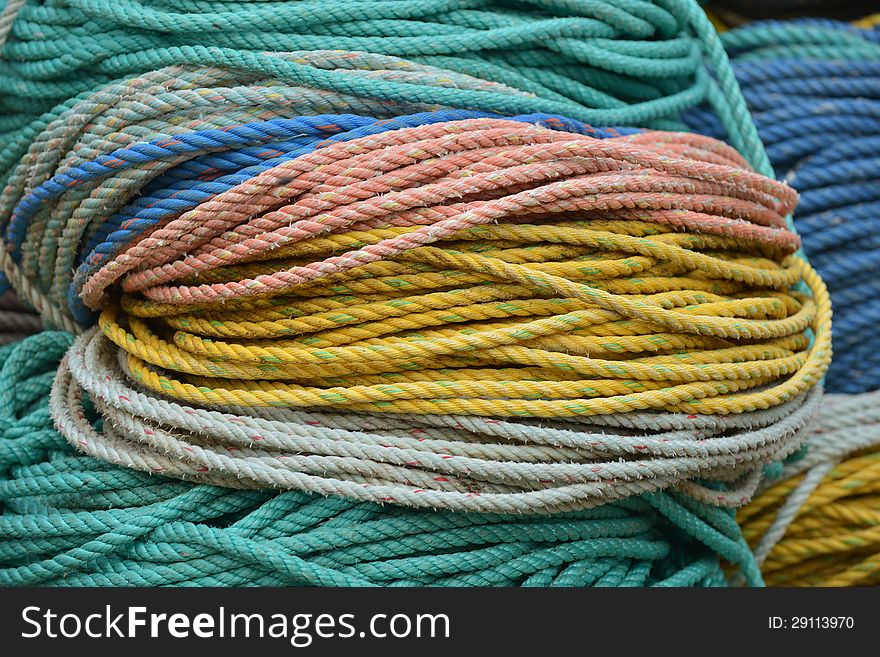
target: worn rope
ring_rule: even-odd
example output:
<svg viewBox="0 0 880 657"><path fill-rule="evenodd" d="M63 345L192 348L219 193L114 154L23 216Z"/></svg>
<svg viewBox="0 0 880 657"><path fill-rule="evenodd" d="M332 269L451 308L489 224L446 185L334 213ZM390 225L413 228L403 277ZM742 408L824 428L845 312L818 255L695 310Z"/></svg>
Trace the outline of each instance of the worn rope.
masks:
<svg viewBox="0 0 880 657"><path fill-rule="evenodd" d="M880 210L880 160L877 156L880 134L880 31L859 29L845 23L817 20L758 23L726 33L723 38L733 58L734 68L777 173L801 193L794 219L808 257L827 283L835 308L835 358L825 383L830 392L858 393L880 388L880 345L875 327L880 315L877 274L880 270L880 244L876 238L876 219ZM691 124L701 132L720 134L720 126L706 115L691 115Z"/></svg>
<svg viewBox="0 0 880 657"><path fill-rule="evenodd" d="M719 506L740 506L751 498L764 463L781 460L798 450L821 397L818 391L769 411L728 416L627 414L601 417L599 424L535 424L521 421L448 416L407 416L390 419L384 416L233 408L217 411L182 406L133 389L112 345L96 330L79 338L60 368L51 400L51 412L62 433L79 449L103 460L132 468L235 488L283 488L419 507L506 513L557 512L587 508L650 491L676 486L694 499ZM105 420L102 430L95 430L82 414L84 390ZM731 483L722 491L698 485L690 480L711 478Z"/></svg>
<svg viewBox="0 0 880 657"><path fill-rule="evenodd" d="M854 395L826 395L815 429L809 436L807 455L785 466L779 478L770 480L761 494L741 511L738 518L750 543L754 546L768 584L784 586L839 586L876 585L880 580L880 401L880 391Z"/></svg>
<svg viewBox="0 0 880 657"><path fill-rule="evenodd" d="M113 586L203 585L208 586L308 585L347 586L680 586L725 584L717 556L738 565L750 585L761 584L760 576L730 511L701 503L675 492L650 493L590 509L551 516L529 516L413 510L298 492L245 491L188 483L122 468L76 453L53 428L46 400L58 361L73 340L69 334L46 332L0 349L0 506L0 585Z"/></svg>
<svg viewBox="0 0 880 657"><path fill-rule="evenodd" d="M178 14L153 5L71 0L50 8L21 7L2 49L0 101L10 107L5 128L8 183L0 200L5 269L14 287L52 324L78 333L100 311L99 329L85 332L57 373L50 410L71 444L118 465L236 488L286 488L409 505L504 513L575 512L612 500L685 495L693 504L740 505L751 497L763 464L794 453L818 401L817 385L830 358L830 307L821 281L795 253L800 243L786 222L796 199L791 190L762 176L770 170L714 32L693 2L576 3L577 15L540 20L484 2L346 3L344 18L331 3L282 3L265 12L197 3ZM706 101L715 108L738 152L713 140L670 133L596 130L577 121L678 128L680 111ZM432 25L414 40L377 12L380 6ZM94 47L68 56L65 30L94 27ZM332 51L263 54L267 41L277 50L343 46L387 55ZM219 20L231 29L203 48L202 33ZM404 54L457 71L450 74L386 56ZM101 414L101 425L87 420L90 403ZM247 30L260 29L260 51Z"/></svg>
<svg viewBox="0 0 880 657"><path fill-rule="evenodd" d="M11 253L3 252L4 266L14 286L53 324L76 332L69 313L83 321L92 321L77 298L70 274L78 267L81 278L113 256L120 245L170 217L284 159L292 158L324 139L370 127L376 120L436 108L436 104L387 101L378 97L331 93L310 87L291 87L276 79L258 79L233 70L170 67L108 85L73 105L35 137L25 157L17 164L0 198L0 222ZM505 96L515 92L499 85L385 56L335 52L292 53L286 57L321 70L339 70L354 78L399 80L424 89L489 89ZM38 213L27 221L7 225L17 204L54 177L87 165L99 155L106 164L109 153L128 154L126 165L116 176L98 178L97 198L90 199L92 185L80 185L60 197L51 217ZM364 116L347 115L347 123L337 125L303 115L319 115L328 111L361 112ZM70 312L61 308L70 303Z"/></svg>
<svg viewBox="0 0 880 657"><path fill-rule="evenodd" d="M383 413L572 416L654 409L686 414L756 411L781 404L781 413L744 418L732 443L684 460L648 452L640 462L618 466L590 453L472 447L457 428L440 432L441 442L387 452L388 417L382 434L313 446L314 435L253 450L249 436L223 434L229 418L215 418L195 430L190 425L139 444L183 409L162 407L146 419L143 407L121 411L100 403L111 427L99 434L76 422L83 387L95 398L103 395L81 358L58 383L53 412L61 430L79 448L126 466L239 487L286 487L422 506L527 512L589 507L600 501L676 485L717 504L740 505L750 497L761 464L793 451L813 407L803 396L817 382L828 356L827 301L804 263L787 257L799 244L784 223L795 197L785 188L748 172L738 153L708 139L663 133L618 137L557 116L537 115L510 120L477 119L464 111L445 111L381 120L354 115L269 120L233 126L227 110L224 131L175 132L173 137L133 143L128 135L75 151L60 168L36 146L3 195L12 211L6 233L24 280L43 286L33 305L69 309L72 316L89 321L83 304L102 307L108 286L122 280L124 312L111 301L99 325L129 356L117 367L106 345L88 352L118 372L116 398L131 398L126 379L199 406L293 406ZM302 284L255 297L248 282L238 302L221 294L222 317L212 316L210 296L197 308L130 294L161 292L184 265L199 280L241 268L270 273L301 256L342 254L361 245L366 253L385 247L405 260L362 266L355 251L347 257L368 288L321 291L326 272L298 266L318 287L302 296ZM202 345L225 348L218 337L265 341L252 359L191 352L161 338L166 320ZM56 134L79 136L68 124L121 126L101 105L97 94L50 127L41 141L57 143ZM300 351L307 360L286 365L271 349L290 355L296 333L330 344ZM738 482L724 496L707 492L689 481L698 476ZM353 68L397 71L406 64L368 57ZM301 56L334 67L353 59L336 52ZM803 276L815 289L815 300L789 289ZM601 219L560 222L571 211L600 213ZM170 379L150 367L178 370L184 361L183 380ZM380 363L371 363L383 339L393 344ZM194 379L228 373L233 385ZM130 135L139 136L153 124L133 121ZM526 214L509 227L480 225ZM241 149L255 135L272 146ZM463 224L454 217L473 211L484 215ZM410 260L422 251L433 255L435 264ZM123 205L144 179L148 191ZM193 460L161 456L170 446ZM437 335L426 350L423 328ZM714 257L712 249L734 249L728 256ZM85 193L101 202L93 213ZM322 364L334 351L346 357ZM577 436L576 452L591 435ZM75 277L63 276L78 259ZM99 149L122 144L108 156ZM136 79L125 87L155 83Z"/></svg>
<svg viewBox="0 0 880 657"><path fill-rule="evenodd" d="M718 160L714 142L701 149L694 138L663 134L599 140L502 120L476 119L408 128L330 145L272 168L175 219L107 264L92 280L122 277L123 308L108 306L99 323L106 336L129 354L128 367L143 386L191 403L342 408L359 411L552 416L590 415L650 408L686 412L743 412L776 405L813 387L827 363L829 310L821 283L803 261L784 256L796 246L783 221L795 198L780 185ZM790 289L802 279L811 287L813 299ZM85 284L81 295L88 303L103 303ZM670 356L682 348L700 350L687 359ZM817 337L809 348L807 329Z"/></svg>

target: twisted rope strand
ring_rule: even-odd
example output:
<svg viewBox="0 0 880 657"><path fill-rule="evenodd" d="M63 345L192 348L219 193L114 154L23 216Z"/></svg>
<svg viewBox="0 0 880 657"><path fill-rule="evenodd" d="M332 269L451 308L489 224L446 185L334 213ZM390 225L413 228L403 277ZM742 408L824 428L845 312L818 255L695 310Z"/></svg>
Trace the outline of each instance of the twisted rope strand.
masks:
<svg viewBox="0 0 880 657"><path fill-rule="evenodd" d="M835 358L827 377L827 390L838 393L860 393L880 388L880 364L874 327L878 319L876 218L880 203L880 161L875 157L880 140L880 40L877 29L861 29L836 20L763 21L726 32L722 39L731 54L733 67L772 163L782 179L799 191L800 201L794 219L810 261L827 283L835 308ZM708 111L688 114L689 125L706 134L723 135L723 129Z"/></svg>
<svg viewBox="0 0 880 657"><path fill-rule="evenodd" d="M879 536L877 531L880 464L878 460L880 441L880 393L875 391L858 395L827 395L814 431L810 434L807 455L785 466L779 479L766 482L763 493L742 510L739 520L750 543L758 545L768 583L792 586L847 586L876 584L880 575L877 560Z"/></svg>

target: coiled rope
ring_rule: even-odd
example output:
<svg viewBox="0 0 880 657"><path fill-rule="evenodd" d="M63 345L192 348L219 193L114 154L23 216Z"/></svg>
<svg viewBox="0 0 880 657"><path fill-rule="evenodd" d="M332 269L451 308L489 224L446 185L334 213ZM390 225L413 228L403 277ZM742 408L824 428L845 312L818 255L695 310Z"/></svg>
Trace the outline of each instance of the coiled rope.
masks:
<svg viewBox="0 0 880 657"><path fill-rule="evenodd" d="M266 168L342 131L368 127L376 120L349 115L347 125L337 126L307 117L330 111L354 111L380 119L436 108L436 103L387 100L381 96L330 93L319 88L289 85L278 79L254 77L232 69L168 67L98 89L51 121L33 140L25 157L17 164L0 198L0 222L13 253L3 252L4 267L13 284L51 324L76 332L70 314L89 324L92 320L71 288L71 271L79 264L82 277L114 255L119 243L134 239L148 229ZM277 55L320 70L340 71L350 79L402 81L425 97L438 95L444 89L491 90L504 97L518 94L500 85L384 56L341 52L311 52ZM101 164L121 165L105 155L115 153L129 156L118 176L96 178L102 185L91 199L92 185L80 185L60 197L54 218L41 213L8 227L15 206L53 177L86 166L102 154ZM178 165L173 174L158 175ZM225 173L240 174L231 180Z"/></svg>
<svg viewBox="0 0 880 657"><path fill-rule="evenodd" d="M879 282L880 246L876 238L876 223L880 205L880 90L880 32L833 21L804 20L800 21L757 23L725 33L722 39L732 56L733 66L777 174L801 193L794 219L806 253L829 287L835 309L835 358L825 383L829 392L856 393L880 388L880 344L875 328L880 316ZM721 135L722 129L709 115L691 113L687 119L701 133Z"/></svg>
<svg viewBox="0 0 880 657"><path fill-rule="evenodd" d="M49 323L78 333L101 310L100 326L82 333L57 372L49 408L69 443L102 460L37 453L16 441L33 461L14 460L4 503L20 514L8 523L5 583L111 583L526 584L721 583L713 552L738 565L751 584L761 581L728 509L749 499L764 464L795 452L819 400L817 385L830 357L828 298L785 222L796 196L767 177L769 166L719 43L703 13L690 1L590 3L384 2L255 5L188 3L185 17L158 5L71 0L49 7L6 7L0 100L8 110L0 162L8 182L0 200L5 268L12 283ZM595 130L578 121L677 129L681 111L707 101L715 109L737 151L710 140L667 133ZM454 72L361 52L305 52L328 46L406 55ZM456 515L376 507L374 501L480 512ZM353 536L375 537L362 519L377 522L383 546L362 547ZM569 16L535 20L534 6ZM46 402L30 396L27 417Z"/></svg>
<svg viewBox="0 0 880 657"><path fill-rule="evenodd" d="M420 511L297 492L243 491L184 482L122 468L76 453L52 427L47 397L59 358L72 343L69 333L45 332L0 349L0 505L0 585L78 586L259 585L396 586L569 586L724 585L717 554L738 566L751 585L761 584L759 573L730 512L669 492L647 494L588 510L550 516L532 516Z"/></svg>
<svg viewBox="0 0 880 657"><path fill-rule="evenodd" d="M839 586L876 585L880 580L880 419L880 391L854 395L826 395L815 430L810 434L806 456L786 466L779 480L771 481L767 489L739 513L738 518L749 541L754 546L768 584L783 586Z"/></svg>
<svg viewBox="0 0 880 657"><path fill-rule="evenodd" d="M764 173L768 173L766 159L713 28L694 0L606 0L600 3L571 0L531 0L514 3L503 0L316 0L266 3L190 0L141 3L130 0L59 0L48 6L9 2L1 20L0 103L4 111L0 133L6 145L0 153L0 173L7 172L46 125L94 89L120 78L176 65L220 67L290 84L394 101L417 100L470 109L516 114L540 111L562 114L597 125L634 125L668 129L681 127L680 112L706 101L716 108L734 146ZM365 79L280 58L275 52L339 49L394 55L504 84L531 95L512 98L485 91L452 88L427 92L400 80Z"/></svg>
<svg viewBox="0 0 880 657"><path fill-rule="evenodd" d="M294 488L418 506L505 512L579 508L704 476L728 481L752 473L730 494L692 490L692 494L737 506L749 498L762 463L794 452L815 403L804 403L829 359L828 303L821 284L802 260L787 257L799 244L784 223L795 197L782 186L747 171L737 153L710 139L661 132L597 139L579 133L596 131L567 120L539 117L510 120L467 118L466 113L438 112L374 123L357 117L314 117L307 125L357 127L222 191L202 204L177 204L177 216L131 246L114 241L114 257L83 280L79 297L96 306L105 302L101 292L116 279L130 292L103 312L99 323L104 335L87 334L61 370L52 409L61 431L79 448L117 464L230 486ZM15 208L8 235L22 225L36 231L32 218L75 186L114 171L133 158L118 151L111 158L69 170L33 191ZM595 422L574 432L497 422L499 417L588 417L631 412L644 408L685 415L644 420L603 418L599 425L638 428L636 441L598 449ZM382 421L278 413L271 424L240 416L242 407L284 407L382 413ZM136 393L127 381L198 407L231 406L242 427L228 433L230 415L201 414ZM100 434L78 421L81 387L88 391L111 422ZM670 452L668 441L703 439L718 435L712 446ZM750 413L732 420L686 419L687 414ZM434 417L439 414L487 416L490 422ZM813 298L789 289L801 279L809 283ZM121 349L118 365L108 340ZM635 461L617 465L622 451ZM409 429L387 414L402 414Z"/></svg>
<svg viewBox="0 0 880 657"><path fill-rule="evenodd" d="M764 483L759 496L737 514L769 585L790 586L849 586L878 582L877 498L880 427L876 411L880 398L874 390L880 385L875 350L877 246L872 239L880 204L877 160L880 65L880 40L878 32L823 19L783 22L769 21L731 30L722 37L774 167L802 196L794 219L810 259L828 283L835 306L835 357L825 384L832 391L863 394L826 395L816 427L809 435L807 449ZM690 113L688 123L707 134L721 134L721 127L707 114Z"/></svg>
<svg viewBox="0 0 880 657"><path fill-rule="evenodd" d="M703 415L630 413L599 417L591 423L542 423L443 415L387 417L383 416L231 408L221 412L183 406L134 390L103 336L95 332L81 337L61 366L51 402L52 414L65 437L80 450L119 465L234 488L276 488L305 490L357 499L432 508L507 513L528 513L587 508L648 491L674 486L694 499L718 506L740 506L751 498L765 462L783 459L798 449L820 399L818 392L802 396L774 410L721 417ZM82 416L82 390L87 392L106 421L98 432ZM721 491L688 481L700 476L740 482Z"/></svg>

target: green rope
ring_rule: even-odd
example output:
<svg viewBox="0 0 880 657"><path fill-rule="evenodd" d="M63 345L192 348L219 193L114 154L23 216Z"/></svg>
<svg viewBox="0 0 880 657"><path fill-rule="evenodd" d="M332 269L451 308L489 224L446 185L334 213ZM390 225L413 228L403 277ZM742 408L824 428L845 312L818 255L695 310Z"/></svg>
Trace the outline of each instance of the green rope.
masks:
<svg viewBox="0 0 880 657"><path fill-rule="evenodd" d="M562 114L597 125L624 125L683 130L680 113L707 101L717 112L732 142L763 174L771 171L716 33L695 0L315 0L294 2L82 0L49 0L42 5L26 4L17 11L0 54L0 137L5 145L0 152L0 176L4 178L38 132L91 90L129 75L172 65L227 67L317 88L394 101L434 102L461 108L516 114L538 111ZM536 97L512 96L489 91L447 89L425 98L425 90L399 81L356 78L337 71L323 71L271 56L271 52L320 49L358 50L399 56L510 85Z"/></svg>
<svg viewBox="0 0 880 657"><path fill-rule="evenodd" d="M63 332L44 332L0 350L0 585L119 586L197 585L208 586L312 585L335 586L664 586L723 585L725 580L717 555L736 565L751 585L762 583L751 555L730 511L696 503L682 495L668 492L645 495L585 511L547 516L522 516L421 511L296 492L242 491L187 483L114 466L76 453L53 428L46 399L59 361L73 339Z"/></svg>
<svg viewBox="0 0 880 657"><path fill-rule="evenodd" d="M707 103L718 116L730 140L763 174L771 170L717 35L694 0L316 0L264 2L193 0L8 0L0 19L0 178L3 182L34 140L52 121L108 83L168 66L180 66L181 76L207 65L236 70L250 81L269 79L369 100L438 105L513 114L537 112L558 113L595 124L682 129L681 112ZM124 469L76 453L53 428L46 399L59 360L71 343L67 333L44 332L0 351L0 585L241 585L678 586L725 584L718 557L735 565L749 584L761 584L760 575L730 511L698 503L676 492L653 493L580 512L545 516L516 516L420 511L295 492L241 491L186 483ZM435 87L311 66L271 52L343 48L393 55L502 83L527 94L517 95L494 89Z"/></svg>

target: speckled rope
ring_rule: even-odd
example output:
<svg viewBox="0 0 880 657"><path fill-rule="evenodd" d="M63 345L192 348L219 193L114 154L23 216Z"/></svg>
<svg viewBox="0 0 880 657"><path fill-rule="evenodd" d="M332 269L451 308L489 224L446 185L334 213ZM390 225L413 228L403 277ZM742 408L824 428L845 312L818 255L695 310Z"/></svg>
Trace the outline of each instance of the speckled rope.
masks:
<svg viewBox="0 0 880 657"><path fill-rule="evenodd" d="M819 390L769 411L723 417L658 415L653 423L674 425L673 430L620 431L612 437L600 432L601 425L541 425L492 419L445 416L390 418L374 415L308 413L275 409L266 417L241 408L218 411L180 406L132 388L110 342L94 329L79 338L60 367L50 406L58 428L77 449L117 465L235 488L282 488L418 507L505 513L529 513L583 509L645 492L680 485L686 479L742 480L739 489L713 490L694 485L684 486L691 497L720 506L739 506L750 499L758 480L747 472L759 473L762 463L782 459L798 449L820 398ZM82 392L88 393L105 420L102 432L95 431L82 415ZM605 427L632 424L638 420L614 415L603 418Z"/></svg>
<svg viewBox="0 0 880 657"><path fill-rule="evenodd" d="M250 172L296 156L312 143L400 114L437 108L438 103L390 102L385 99L282 84L279 80L231 70L169 67L102 87L73 105L34 136L30 148L14 170L0 198L0 222L12 257L4 253L4 268L17 289L55 325L76 330L63 307L69 300L76 315L76 294L69 298L72 270L78 266L80 279L117 253L118 247L194 204L254 174ZM353 77L394 80L421 87L489 90L502 95L519 93L496 84L386 56L331 51L282 54L276 56L321 69L343 71ZM95 178L93 183L71 189L51 207L8 225L16 206L48 181L104 156L139 144L145 137L154 143L144 151L132 154L134 161L114 175ZM285 117L321 114L328 111L362 112L341 125ZM167 150L170 145L193 135L184 152ZM201 184L180 187L188 178ZM222 174L235 171L234 183Z"/></svg>
<svg viewBox="0 0 880 657"><path fill-rule="evenodd" d="M826 395L814 432L810 433L806 455L785 465L780 476L765 481L761 494L742 511L739 519L770 584L785 586L839 586L876 585L880 580L880 534L877 530L880 512L880 391L855 395Z"/></svg>
<svg viewBox="0 0 880 657"><path fill-rule="evenodd" d="M485 290L497 295L500 286L455 287L413 297L392 296L385 308L403 307L405 312L376 316L382 304L360 305L312 296L287 296L285 303L324 310L313 317L283 309L274 296L206 306L221 315L203 315L197 306L179 305L126 297L124 321L117 308L105 310L101 324L105 336L92 331L77 344L61 368L53 393L52 413L62 433L78 448L115 464L233 487L282 487L413 506L514 513L557 512L582 508L660 488L677 487L699 500L722 506L738 506L750 498L764 463L786 457L798 448L818 398L795 386L791 402L777 396L782 406L768 411L719 418L714 424L704 416L682 415L677 431L658 434L650 423L674 423L676 415L613 415L598 424L617 427L614 443L599 440L595 425L570 423L552 428L496 419L520 408L512 401L500 404L489 395L494 391L525 389L525 408L552 408L557 416L586 414L637 409L635 383L622 380L619 391L629 393L625 399L607 401L607 409L586 399L552 405L551 396L587 383L596 390L615 389L610 379L576 383L579 372L595 377L614 371L639 373L651 399L650 361L598 363L595 350L611 352L611 333L581 334L551 330L537 348L556 350L552 357L578 365L568 375L540 362L511 361L506 367L467 369L434 351L433 366L447 369L399 370L397 381L387 376L388 361L361 360L356 373L343 361L328 369L316 364L297 363L297 377L312 375L335 387L305 393L302 406L313 408L323 400L339 398L341 377L353 377L382 394L397 394L410 387L417 393L413 399L429 396L421 390L476 391L470 399L492 419L439 416L435 413L462 408L459 400L449 399L422 421L410 409L422 414L428 406L419 403L375 404L374 415L322 416L268 408L269 417L261 417L249 398L231 394L198 402L198 406L239 405L225 415L206 409L188 408L136 391L138 386L174 396L175 385L166 375L154 380L143 356L173 370L185 361L181 351L170 352L171 344L157 339L143 318L163 318L174 326L208 335L269 340L264 348L272 350L291 332L322 330L321 339L329 341L343 311L352 317L352 334L338 343L347 346L364 339L365 320L392 322L391 333L411 327L420 311L436 310L435 323L444 324L449 304L474 326L493 317L466 314ZM600 141L533 127L528 123L486 119L465 119L453 123L429 123L423 128L404 128L350 141L339 141L257 175L246 187L271 190L275 209L264 219L252 213L261 205L255 194L235 188L212 199L216 210L196 209L173 220L139 243L138 259L120 261L134 274L162 260L158 248L180 241L182 252L199 254L195 245L239 244L252 245L274 225L295 238L299 229L307 238L270 251L272 258L296 257L296 248L307 253L342 249L371 238L406 236L428 223L429 213L412 222L399 212L390 223L380 214L352 214L345 219L361 230L352 235L326 230L334 225L330 213L322 223L285 221L291 211L280 205L301 185L324 204L311 207L307 194L296 197L311 213L332 210L331 180L358 202L378 193L387 205L396 193L453 174L470 185L471 194L481 193L480 176L500 187L510 179L521 187L528 178L522 173L507 179L511 171L536 158L546 172L553 172L555 147L573 160L559 171L567 175L579 160L600 162L598 173L583 178L599 189L611 171L633 172L632 183L625 176L610 187L621 196L665 185L673 172L695 174L666 188L675 192L688 184L707 193L701 213L680 213L683 231L706 226L710 234L720 227L719 246L744 237L774 252L790 252L798 245L785 230L783 216L772 208L785 212L785 189L745 171L740 158L716 142L688 136L646 133ZM654 218L645 202L638 217L622 223L611 215L582 225L557 220L547 225L516 224L481 230L475 237L480 241L493 237L513 242L506 248L532 254L525 262L541 262L541 249L566 249L565 243L592 248L624 248L658 232L641 228ZM753 187L739 186L729 204L736 222L721 214L716 222L706 210L719 205L726 175L752 181ZM572 321L578 317L570 299L520 300L527 317L546 304L537 316L568 311ZM102 432L95 432L81 417L82 392L94 401L107 422ZM656 338L627 331L613 338L631 350L656 352ZM665 291L658 297L676 304L675 298L724 306L724 297L704 291L695 299L690 292ZM718 359L704 361L704 366L689 370L677 359L654 358L665 372L708 371L721 366ZM735 276L759 285L776 275L743 269ZM662 343L710 347L702 339L663 335ZM695 484L693 478L720 480L736 484L722 492ZM561 354L553 339L567 350L593 350L591 361ZM529 291L510 284L501 287L504 306L513 307L511 293ZM730 311L751 313L757 298L743 304L730 297ZM520 247L531 235L563 246ZM278 364L267 369L254 360L254 375L264 378L280 371ZM612 319L583 307L583 317L601 325ZM646 182L645 161L666 168ZM807 347L807 341L798 339L777 353L784 362L786 349ZM770 295L765 313L783 319L772 309L782 297ZM262 270L273 265L258 252L252 266ZM225 358L209 371L212 375L235 365ZM243 213L226 198L247 198ZM789 286L798 280L781 273L777 285ZM662 208L656 218L659 228L672 215ZM452 158L474 150L481 156L459 161ZM427 130L428 140L411 140L418 130ZM697 174L701 162L709 166L702 182ZM808 383L816 363L807 364L804 381ZM236 265L234 251L220 273ZM740 358L750 351L733 348L731 358ZM760 378L745 387L765 387L768 381ZM421 161L429 161L431 178L422 172ZM388 167L404 153L403 168ZM821 338L813 347L820 360L823 348ZM658 235L676 239L669 227ZM307 179L299 183L293 174L300 170ZM817 303L823 307L820 287L815 288ZM730 372L747 372L747 366L736 365ZM517 158L533 142L540 146ZM753 396L766 398L767 390L759 389ZM259 321L277 311L279 319ZM596 151L583 150L586 145L601 145ZM493 357L494 351L483 350L480 357ZM438 184L436 202L445 199ZM496 349L503 356L512 353L502 346ZM590 259L594 267L606 266L600 260ZM366 410L345 403L344 410ZM486 253L468 247L461 253ZM277 181L283 176L287 187L280 189ZM264 231L248 234L249 225ZM716 267L723 272L727 266L720 260ZM631 273L632 261L620 273ZM508 171L497 166L512 161ZM393 180L394 190L381 186ZM395 211L407 205L395 201ZM594 234L586 226L605 231ZM626 458L621 464L608 458ZM315 238L307 229L316 226ZM215 270L198 273L203 278Z"/></svg>
<svg viewBox="0 0 880 657"><path fill-rule="evenodd" d="M95 307L107 302L106 285L120 279L129 293L102 313L101 330L62 366L51 405L58 426L74 445L113 463L233 487L283 487L414 506L521 513L563 511L674 485L700 501L736 506L750 499L762 465L795 451L816 404L804 401L827 360L827 298L806 265L788 257L799 245L784 218L795 198L784 187L748 171L741 157L719 142L691 135L640 133L595 140L586 126L554 117L477 118L441 112L372 123L355 117L319 117L297 124L300 131L335 125L349 128L315 149L262 170L148 231L84 277L81 296ZM583 452L585 439L595 440L595 425L548 437L536 426L499 423L498 416L588 416L617 413L622 426L629 412L646 408L685 414L747 412L730 427L696 428L686 421L678 430L707 436L736 427L735 436L673 456L645 424L631 436L645 453L622 465L606 459L623 454ZM282 405L378 413L369 432L352 419L356 433L318 443L313 430L291 445L289 417L257 448L245 434L228 435L229 422L252 422L244 408ZM218 280L192 289L214 291L237 272L275 275L281 263L308 263L317 254L331 257L298 267L304 281L268 294L221 295L188 305L154 291L176 290L177 279ZM125 165L130 155L78 166L36 188L15 208L11 235L63 192ZM491 416L469 422L479 440L456 427L429 425L437 441L415 441L401 430L427 427L413 417L442 414ZM79 415L83 388L106 418L106 429L98 434ZM522 449L485 441L502 427L515 427ZM227 417L207 413L199 426L185 423L202 408L237 406ZM159 402L136 387L196 404L196 410ZM731 483L722 493L692 482L698 476ZM381 293L382 277L409 281L404 290ZM812 299L790 289L803 277L814 291ZM570 218L565 212L594 213L596 218ZM562 434L579 444L555 445ZM719 258L712 251L727 249L735 255ZM480 218L456 224L467 213ZM169 342L164 324L178 335Z"/></svg>
<svg viewBox="0 0 880 657"><path fill-rule="evenodd" d="M555 112L599 125L637 125L666 129L680 126L680 112L705 101L712 104L727 127L731 140L763 174L770 170L715 31L694 0L609 0L601 2L538 0L515 4L501 0L359 0L285 1L266 6L245 2L142 3L131 0L65 0L49 6L24 6L19 10L0 58L0 104L6 115L0 126L6 147L0 154L0 172L16 162L45 122L57 116L72 99L118 78L171 65L199 65L232 68L264 77L280 78L289 84L384 98L393 102L429 99L443 105L514 114L538 111ZM339 71L316 70L276 58L276 52L338 48L396 55L502 83L530 94L512 97L463 89L426 90L388 80L356 79Z"/></svg>
<svg viewBox="0 0 880 657"><path fill-rule="evenodd" d="M712 140L652 132L602 140L501 119L468 119L399 129L330 144L270 169L170 221L102 267L82 289L90 305L105 302L97 293L119 276L130 295L104 311L99 325L108 337L130 355L128 368L147 387L192 403L345 407L356 411L555 416L617 412L648 408L690 412L740 412L773 406L812 387L827 364L829 307L821 282L802 261L786 257L798 244L783 219L795 200L785 187L731 164L739 159ZM691 364L663 353L678 348L701 348ZM789 290L801 279L809 285L813 299ZM731 256L715 257L712 249L731 250ZM743 339L765 341L762 346L736 343ZM779 387L750 392L776 380ZM590 388L584 396L570 380ZM583 220L571 212L603 217ZM816 337L808 349L807 327Z"/></svg>
<svg viewBox="0 0 880 657"><path fill-rule="evenodd" d="M835 357L824 382L829 393L861 393L880 388L880 339L875 329L880 318L880 244L876 229L880 206L880 52L880 29L859 29L842 21L816 20L759 21L730 31L721 36L731 55L732 64L777 175L798 190L801 200L793 216L807 256L828 286L835 309ZM705 115L693 113L687 118L695 131L721 136L724 130L707 108Z"/></svg>

